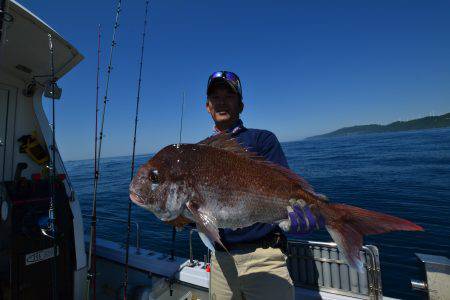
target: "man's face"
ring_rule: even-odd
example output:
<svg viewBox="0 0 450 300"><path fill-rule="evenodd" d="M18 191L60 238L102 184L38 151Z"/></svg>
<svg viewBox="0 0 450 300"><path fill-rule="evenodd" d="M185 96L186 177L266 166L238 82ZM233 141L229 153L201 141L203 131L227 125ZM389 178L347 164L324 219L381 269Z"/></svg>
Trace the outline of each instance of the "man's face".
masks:
<svg viewBox="0 0 450 300"><path fill-rule="evenodd" d="M210 94L207 101L206 106L207 110L211 115L216 124L217 127L222 130L227 129L235 123L239 119L239 115L242 111L243 105L238 94L234 93L229 89L224 87L216 87Z"/></svg>

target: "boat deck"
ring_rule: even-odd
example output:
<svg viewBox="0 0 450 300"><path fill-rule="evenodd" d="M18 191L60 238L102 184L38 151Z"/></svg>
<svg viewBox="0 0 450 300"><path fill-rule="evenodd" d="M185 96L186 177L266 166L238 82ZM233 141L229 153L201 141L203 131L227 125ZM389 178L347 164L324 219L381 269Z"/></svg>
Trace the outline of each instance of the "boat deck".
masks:
<svg viewBox="0 0 450 300"><path fill-rule="evenodd" d="M173 291L177 290L178 294L182 296L190 292L196 294L198 299L207 299L209 283L209 273L204 262L192 261L186 258L178 257L171 259L169 255L145 249L137 248L132 246L129 253L130 279L130 291L138 289L142 295L153 290L157 285L160 289L165 289L166 293L158 292L159 299L164 299L172 284ZM108 278L107 281L109 285L120 284L122 279L122 275L121 271L113 272L110 265L115 264L117 269L124 264L125 254L125 249L123 245L105 239L97 238L97 256L99 259L100 265L98 280L102 283L101 274L106 272L107 267ZM375 295L368 295L353 293L336 289L335 291L325 288L313 288L296 284L296 299L326 299L341 300L364 299L371 299L382 298ZM143 286L147 286L148 292L143 292ZM119 277L114 280L111 276ZM392 299L394 298L382 297L385 299Z"/></svg>

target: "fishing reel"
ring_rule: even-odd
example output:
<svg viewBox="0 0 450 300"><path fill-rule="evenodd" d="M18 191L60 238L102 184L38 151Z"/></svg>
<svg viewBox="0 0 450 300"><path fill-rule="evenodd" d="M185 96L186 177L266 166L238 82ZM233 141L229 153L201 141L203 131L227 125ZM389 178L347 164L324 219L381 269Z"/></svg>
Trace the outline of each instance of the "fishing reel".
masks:
<svg viewBox="0 0 450 300"><path fill-rule="evenodd" d="M54 216L52 216L52 211L50 211L48 216L43 216L38 220L38 224L41 231L42 235L53 240L55 239L56 235L56 225L54 221Z"/></svg>
<svg viewBox="0 0 450 300"><path fill-rule="evenodd" d="M60 99L62 94L62 88L59 87L56 82L56 79L52 81L48 81L45 86L44 92L44 96L47 98L56 99Z"/></svg>

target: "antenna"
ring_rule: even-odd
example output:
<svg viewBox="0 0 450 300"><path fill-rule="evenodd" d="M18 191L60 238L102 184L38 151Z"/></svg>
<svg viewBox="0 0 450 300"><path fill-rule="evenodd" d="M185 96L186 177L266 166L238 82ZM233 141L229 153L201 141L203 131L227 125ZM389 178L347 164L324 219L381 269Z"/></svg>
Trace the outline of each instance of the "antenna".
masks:
<svg viewBox="0 0 450 300"><path fill-rule="evenodd" d="M183 90L182 97L181 111L180 122L179 139L177 146L177 148L179 148L181 143L182 134L183 126L184 109L185 97L185 93Z"/></svg>

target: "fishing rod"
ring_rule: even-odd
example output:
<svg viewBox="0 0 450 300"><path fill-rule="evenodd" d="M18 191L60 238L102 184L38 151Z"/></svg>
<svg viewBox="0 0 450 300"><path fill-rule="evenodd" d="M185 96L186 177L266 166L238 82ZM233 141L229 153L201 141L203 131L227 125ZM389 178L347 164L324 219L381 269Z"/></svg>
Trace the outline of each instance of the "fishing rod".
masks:
<svg viewBox="0 0 450 300"><path fill-rule="evenodd" d="M144 52L145 40L147 23L148 9L149 0L145 0L145 10L143 27L142 36L140 57L138 81L136 102L136 106L134 124L132 154L130 178L132 179L134 174L135 162L136 135L137 131L139 108L140 100L140 96L142 77L142 72ZM128 199L128 205L127 226L126 249L125 259L124 282L124 290L123 299L126 300L127 298L128 276L129 256L129 252L131 227L131 211L132 203L130 199Z"/></svg>
<svg viewBox="0 0 450 300"><path fill-rule="evenodd" d="M182 95L181 113L180 120L179 140L179 141L177 145L177 148L179 148L181 143L182 134L183 126L184 108L185 98L185 92L183 92Z"/></svg>
<svg viewBox="0 0 450 300"><path fill-rule="evenodd" d="M121 9L121 0L117 0L117 4L115 20L113 28L112 40L110 48L109 59L108 63L106 80L105 93L103 99L103 104L101 118L101 124L100 128L98 141L94 141L98 144L96 157L96 161L94 169L96 172L94 175L93 203L96 203L97 197L98 184L100 175L100 169L99 169L101 157L102 144L104 133L104 126L106 111L107 104L109 101L108 96L109 86L112 68L113 56L114 50L116 46L116 38L117 32L119 25L119 20ZM88 276L88 280L86 292L86 298L89 298L90 288L90 280L91 276ZM92 278L96 278L96 274L92 274ZM90 248L90 252L93 244L91 243ZM94 226L96 226L96 222L94 222ZM92 258L95 260L95 257ZM95 293L94 298L95 300Z"/></svg>
<svg viewBox="0 0 450 300"><path fill-rule="evenodd" d="M182 135L183 127L184 109L185 97L185 93L184 90L182 94L181 111L180 120L179 139L177 145L176 143L176 148L179 149L181 144ZM172 226L171 246L170 251L170 255L169 260L174 262L175 258L175 253L176 237L176 233L177 231L176 226ZM173 294L173 278L175 274L174 272L169 282L169 288L170 296L174 295Z"/></svg>
<svg viewBox="0 0 450 300"><path fill-rule="evenodd" d="M56 155L55 122L55 82L54 57L54 49L52 39L52 35L48 33L48 40L49 44L51 76L52 104L52 143L51 147L52 155L51 164L50 187L49 219L50 230L53 241L53 246L52 275L52 299L55 300L57 299L57 258L58 252L56 220L55 207L55 200L56 193L55 189L56 167Z"/></svg>
<svg viewBox="0 0 450 300"><path fill-rule="evenodd" d="M96 208L96 195L94 195L93 200L92 206L91 225L91 237L89 251L89 260L88 265L89 279L92 283L93 295L93 299L96 300L96 261L95 257L96 253L96 225L97 221ZM94 180L98 179L97 157L98 135L98 117L99 89L100 67L101 40L101 26L102 25L98 24L98 34L97 57L97 62L96 85L96 96L95 119L95 125L94 148Z"/></svg>
<svg viewBox="0 0 450 300"><path fill-rule="evenodd" d="M97 160L97 170L100 174L99 167L100 163L102 146L102 142L104 134L104 125L107 103L109 102L108 95L110 80L111 73L112 69L113 54L116 46L116 38L117 30L119 26L119 20L121 9L121 0L118 0L117 3L116 15L113 30L112 40L110 50L108 67L107 68L107 76L106 80L105 93L103 99L103 106L101 118L101 123L99 136ZM98 182L99 177L99 173L95 181ZM97 185L95 185L95 190L96 192Z"/></svg>

